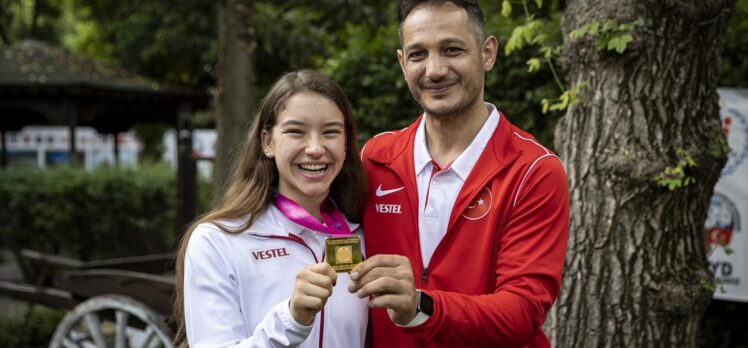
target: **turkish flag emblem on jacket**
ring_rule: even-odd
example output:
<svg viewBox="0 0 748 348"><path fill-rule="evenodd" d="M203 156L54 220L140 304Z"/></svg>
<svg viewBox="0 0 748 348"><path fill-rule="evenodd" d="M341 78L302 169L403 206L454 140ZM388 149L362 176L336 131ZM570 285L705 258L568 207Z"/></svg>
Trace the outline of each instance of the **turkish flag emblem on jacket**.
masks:
<svg viewBox="0 0 748 348"><path fill-rule="evenodd" d="M470 203L463 212L463 216L468 219L473 220L477 220L483 218L487 214L490 209L492 205L492 192L485 186L481 191Z"/></svg>

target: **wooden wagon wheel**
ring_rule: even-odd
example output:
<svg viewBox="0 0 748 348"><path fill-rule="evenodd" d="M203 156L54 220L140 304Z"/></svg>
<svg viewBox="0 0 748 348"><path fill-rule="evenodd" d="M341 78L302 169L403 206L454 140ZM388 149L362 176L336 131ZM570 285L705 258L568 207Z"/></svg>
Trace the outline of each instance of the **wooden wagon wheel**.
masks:
<svg viewBox="0 0 748 348"><path fill-rule="evenodd" d="M57 327L49 346L51 348L82 348L97 347L101 348L110 347L117 348L142 347L153 348L158 347L173 348L171 331L155 312L143 304L129 297L117 295L102 295L86 300L69 311Z"/></svg>

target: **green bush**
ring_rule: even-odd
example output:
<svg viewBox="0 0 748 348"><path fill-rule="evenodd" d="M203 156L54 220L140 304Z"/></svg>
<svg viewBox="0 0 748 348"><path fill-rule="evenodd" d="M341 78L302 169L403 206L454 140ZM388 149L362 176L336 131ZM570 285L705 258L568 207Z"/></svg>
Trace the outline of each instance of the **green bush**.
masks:
<svg viewBox="0 0 748 348"><path fill-rule="evenodd" d="M3 244L16 248L28 248L85 260L98 259L168 252L174 250L177 234L175 228L175 199L176 195L175 170L165 165L142 165L135 169L115 169L103 168L89 173L79 168L55 167L42 170L28 167L13 167L0 171L0 233ZM204 189L200 189L201 207L205 207L208 199Z"/></svg>
<svg viewBox="0 0 748 348"><path fill-rule="evenodd" d="M63 310L52 309L44 306L35 305L27 316L15 317L0 317L0 347L46 347L51 339L57 325L62 319L65 313Z"/></svg>

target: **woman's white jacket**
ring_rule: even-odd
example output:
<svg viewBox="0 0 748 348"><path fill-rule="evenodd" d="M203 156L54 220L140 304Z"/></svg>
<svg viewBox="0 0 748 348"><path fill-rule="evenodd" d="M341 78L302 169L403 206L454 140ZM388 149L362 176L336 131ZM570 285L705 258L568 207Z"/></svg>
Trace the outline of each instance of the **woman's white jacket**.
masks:
<svg viewBox="0 0 748 348"><path fill-rule="evenodd" d="M291 316L288 303L294 287L296 274L306 266L323 261L326 234L311 231L289 220L271 204L257 219L249 229L237 234L226 233L213 224L200 224L193 232L189 240L184 265L184 305L188 343L192 348L213 347L363 347L368 319L368 301L346 291L350 280L348 273L338 273L337 282L327 303L310 326L299 325ZM220 222L231 228L242 225L243 220ZM355 234L362 235L358 225L348 222L349 226Z"/></svg>

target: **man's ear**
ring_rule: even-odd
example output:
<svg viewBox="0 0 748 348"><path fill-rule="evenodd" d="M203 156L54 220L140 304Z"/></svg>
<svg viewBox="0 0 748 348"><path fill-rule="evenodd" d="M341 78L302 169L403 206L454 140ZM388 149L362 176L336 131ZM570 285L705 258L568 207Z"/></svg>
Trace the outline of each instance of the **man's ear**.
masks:
<svg viewBox="0 0 748 348"><path fill-rule="evenodd" d="M402 49L398 49L396 52L398 61L400 65L404 78L406 73L405 70L405 58Z"/></svg>
<svg viewBox="0 0 748 348"><path fill-rule="evenodd" d="M481 48L481 52L483 60L483 67L485 72L492 70L496 62L499 46L498 40L495 36L491 35L485 40Z"/></svg>

